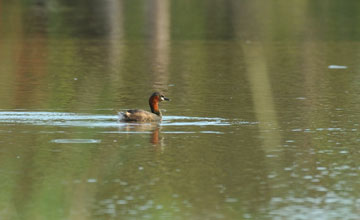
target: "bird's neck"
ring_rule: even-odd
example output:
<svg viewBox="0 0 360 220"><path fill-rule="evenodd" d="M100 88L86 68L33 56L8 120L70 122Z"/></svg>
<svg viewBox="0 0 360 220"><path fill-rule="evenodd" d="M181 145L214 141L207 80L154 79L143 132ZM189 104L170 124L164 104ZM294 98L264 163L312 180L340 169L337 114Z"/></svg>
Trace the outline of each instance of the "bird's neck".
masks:
<svg viewBox="0 0 360 220"><path fill-rule="evenodd" d="M158 103L150 103L151 112L159 116L161 116L161 113L158 106Z"/></svg>

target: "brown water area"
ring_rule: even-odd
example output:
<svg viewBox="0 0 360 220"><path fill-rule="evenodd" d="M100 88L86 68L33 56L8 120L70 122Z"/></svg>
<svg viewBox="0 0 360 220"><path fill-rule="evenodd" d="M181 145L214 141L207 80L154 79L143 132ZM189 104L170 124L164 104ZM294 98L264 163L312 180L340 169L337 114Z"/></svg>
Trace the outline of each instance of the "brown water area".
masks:
<svg viewBox="0 0 360 220"><path fill-rule="evenodd" d="M360 1L321 1L299 0L292 1L208 0L74 0L28 0L14 1L0 0L0 219L52 220L125 219L185 220L222 219L360 219L360 30ZM155 90L164 93L172 101L159 103L164 119L159 123L124 123L118 121L118 112L134 108L149 110L148 99Z"/></svg>

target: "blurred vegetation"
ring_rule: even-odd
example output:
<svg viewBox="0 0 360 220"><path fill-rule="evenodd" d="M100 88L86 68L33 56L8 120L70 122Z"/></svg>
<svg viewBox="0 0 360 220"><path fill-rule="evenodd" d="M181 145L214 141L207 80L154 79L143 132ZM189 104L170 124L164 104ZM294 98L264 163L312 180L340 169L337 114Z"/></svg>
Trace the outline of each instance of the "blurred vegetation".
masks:
<svg viewBox="0 0 360 220"><path fill-rule="evenodd" d="M239 72L244 70L241 64L246 56L242 45L249 43L260 43L264 49L265 60L280 61L289 57L288 61L300 68L319 48L310 46L311 42L320 42L325 45L333 41L357 41L360 36L356 28L359 21L358 10L360 6L359 1L348 1L344 3L329 0L320 3L311 1L297 1L290 3L286 1L272 1L266 2L219 0L203 1L175 1L169 2L164 0L144 1L61 1L24 0L19 2L1 1L0 41L1 89L0 95L2 108L57 108L67 110L92 107L96 103L100 106L112 107L119 97L124 98L131 93L126 91L136 85L141 95L155 89L168 91L168 85L177 83L184 86L174 88L175 95L185 91L191 94L197 93L197 89L212 92L212 88L206 89L212 79L216 81L219 77L227 77L233 79L233 89L238 90L237 85L245 79ZM324 51L320 51L329 62L344 59L344 64L350 65L346 59ZM275 42L282 42L282 46L288 54L274 54ZM292 57L295 50L309 47L303 57ZM222 66L217 66L217 59L227 62L227 71L219 74L217 69L223 70ZM224 50L211 53L216 49L214 42L227 44ZM161 26L164 19L169 21L165 26ZM226 91L218 91L225 96ZM123 103L119 103L117 107L121 107Z"/></svg>

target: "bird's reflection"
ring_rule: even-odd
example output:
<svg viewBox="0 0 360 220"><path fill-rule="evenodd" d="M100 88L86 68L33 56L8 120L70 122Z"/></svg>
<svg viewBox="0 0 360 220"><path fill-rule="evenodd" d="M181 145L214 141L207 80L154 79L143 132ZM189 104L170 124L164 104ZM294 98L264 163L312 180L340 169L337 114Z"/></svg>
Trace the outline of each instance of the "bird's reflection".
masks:
<svg viewBox="0 0 360 220"><path fill-rule="evenodd" d="M160 126L156 126L154 130L152 130L152 133L150 139L150 143L155 144L153 145L158 145L160 144L161 146L162 142L161 144L162 139L160 140L159 136L160 130Z"/></svg>
<svg viewBox="0 0 360 220"><path fill-rule="evenodd" d="M124 131L131 133L149 133L150 137L149 138L149 143L153 145L158 149L162 149L163 147L163 140L164 138L160 136L161 125L159 123L153 122L155 123L124 123L123 126L119 127L119 130Z"/></svg>

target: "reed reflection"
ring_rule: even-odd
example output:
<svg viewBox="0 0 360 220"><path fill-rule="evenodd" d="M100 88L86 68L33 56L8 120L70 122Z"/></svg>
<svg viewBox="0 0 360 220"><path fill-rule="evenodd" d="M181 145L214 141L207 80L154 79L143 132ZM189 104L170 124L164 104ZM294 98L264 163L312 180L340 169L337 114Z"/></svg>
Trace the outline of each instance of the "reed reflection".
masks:
<svg viewBox="0 0 360 220"><path fill-rule="evenodd" d="M152 48L154 56L153 57L153 85L153 89L158 90L165 90L169 80L168 77L169 62L170 46L170 10L170 1L166 0L157 0L151 3L153 8L151 15L151 20L153 20L153 24L154 26L152 30L153 39L152 40L153 47Z"/></svg>
<svg viewBox="0 0 360 220"><path fill-rule="evenodd" d="M261 133L264 135L264 150L269 151L274 150L280 146L281 137L280 133L278 129L279 128L276 110L274 103L274 98L272 94L272 90L271 86L268 72L267 72L265 56L261 45L254 43L252 44L247 44L243 45L248 75L251 90L253 98L254 108L255 113L258 120Z"/></svg>
<svg viewBox="0 0 360 220"><path fill-rule="evenodd" d="M124 63L124 54L126 50L125 45L119 42L124 39L124 32L123 1L106 1L106 8L108 12L107 20L109 28L109 32L108 39L109 43L108 52L108 56L109 56L108 60L110 68L110 73L112 87L116 87L116 85L119 81L123 80L121 74L118 73Z"/></svg>

